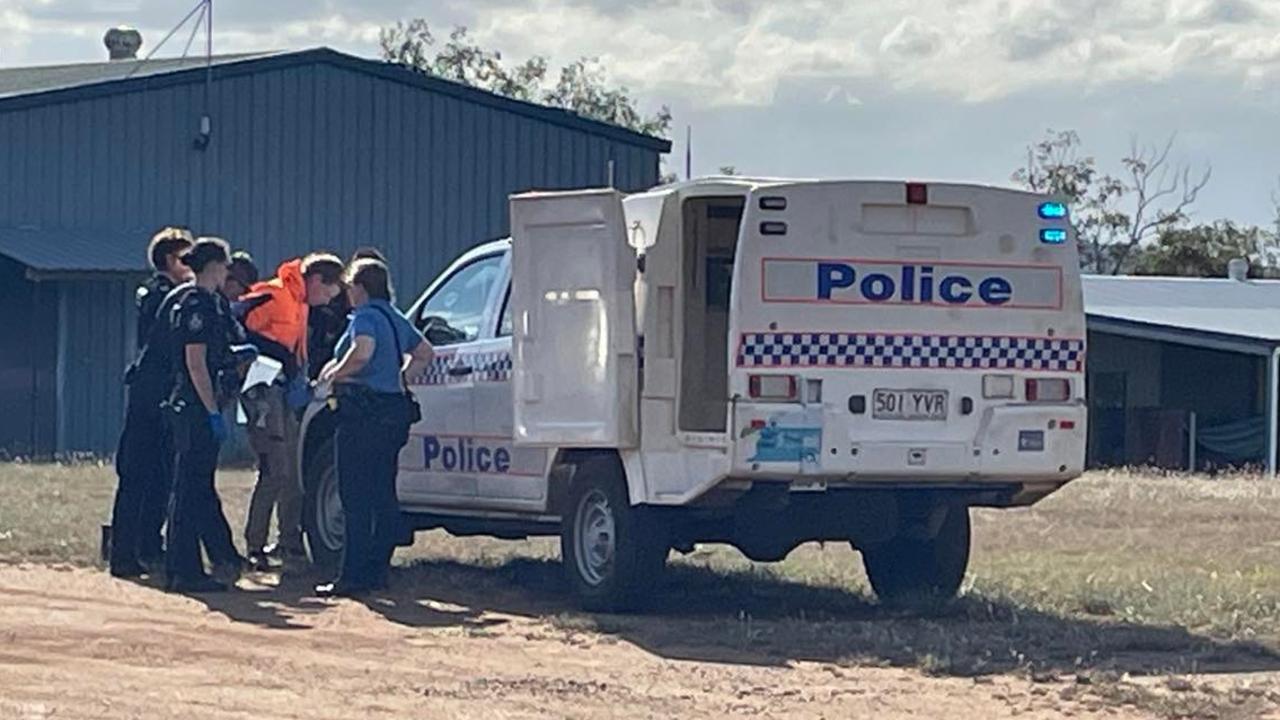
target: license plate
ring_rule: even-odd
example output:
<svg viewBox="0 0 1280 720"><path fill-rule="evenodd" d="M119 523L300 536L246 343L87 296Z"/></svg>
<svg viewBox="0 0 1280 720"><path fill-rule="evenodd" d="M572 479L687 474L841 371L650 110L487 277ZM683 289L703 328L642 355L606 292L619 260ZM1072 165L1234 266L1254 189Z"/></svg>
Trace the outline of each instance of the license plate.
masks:
<svg viewBox="0 0 1280 720"><path fill-rule="evenodd" d="M891 420L945 420L947 416L948 402L948 392L939 390L889 389L876 389L873 394L872 416L876 419Z"/></svg>

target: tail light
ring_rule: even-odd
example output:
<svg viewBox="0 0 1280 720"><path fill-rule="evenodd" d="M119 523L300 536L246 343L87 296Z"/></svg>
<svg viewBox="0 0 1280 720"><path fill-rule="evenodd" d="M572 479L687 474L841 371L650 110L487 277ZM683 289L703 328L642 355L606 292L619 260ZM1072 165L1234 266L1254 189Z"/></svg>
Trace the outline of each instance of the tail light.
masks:
<svg viewBox="0 0 1280 720"><path fill-rule="evenodd" d="M764 401L779 402L794 401L798 399L798 382L796 376L784 375L750 375L749 380L749 394L752 399Z"/></svg>
<svg viewBox="0 0 1280 720"><path fill-rule="evenodd" d="M982 391L984 399L1013 399L1015 390L1015 380L1013 375L995 375L989 374L983 376L982 383Z"/></svg>
<svg viewBox="0 0 1280 720"><path fill-rule="evenodd" d="M1027 379L1025 385L1025 399L1029 402L1062 402L1068 400L1071 394L1070 381L1064 378L1040 378L1036 379Z"/></svg>

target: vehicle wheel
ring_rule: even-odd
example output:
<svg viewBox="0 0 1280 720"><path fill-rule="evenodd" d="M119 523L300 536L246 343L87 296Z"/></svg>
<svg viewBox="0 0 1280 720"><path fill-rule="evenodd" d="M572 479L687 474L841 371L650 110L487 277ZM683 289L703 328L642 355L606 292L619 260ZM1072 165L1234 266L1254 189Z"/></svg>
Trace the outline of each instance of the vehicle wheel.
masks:
<svg viewBox="0 0 1280 720"><path fill-rule="evenodd" d="M970 520L967 506L949 506L937 535L933 538L897 537L886 542L871 545L861 550L864 566L872 588L882 603L897 606L932 603L951 599L956 595L963 580L970 553Z"/></svg>
<svg viewBox="0 0 1280 720"><path fill-rule="evenodd" d="M303 527L313 566L322 576L335 576L340 564L345 535L343 511L338 489L335 443L331 438L325 441L308 461L305 478L305 498L303 512Z"/></svg>
<svg viewBox="0 0 1280 720"><path fill-rule="evenodd" d="M669 549L666 533L649 508L630 505L623 472L615 460L601 458L588 460L578 468L563 516L561 538L562 558L569 584L585 610L589 611L614 612L636 609L661 576Z"/></svg>

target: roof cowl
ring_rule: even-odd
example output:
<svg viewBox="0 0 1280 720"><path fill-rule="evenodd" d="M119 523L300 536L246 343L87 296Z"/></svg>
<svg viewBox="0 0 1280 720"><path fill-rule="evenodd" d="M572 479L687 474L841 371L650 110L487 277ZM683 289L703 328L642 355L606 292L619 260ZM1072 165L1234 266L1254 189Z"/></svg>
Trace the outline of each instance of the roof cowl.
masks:
<svg viewBox="0 0 1280 720"><path fill-rule="evenodd" d="M142 44L142 36L137 29L126 26L118 26L109 29L102 40L108 51L110 60L115 61L136 59Z"/></svg>
<svg viewBox="0 0 1280 720"><path fill-rule="evenodd" d="M1248 259L1242 258L1233 258L1228 262L1227 269L1227 275L1229 279L1241 282L1248 280L1249 264Z"/></svg>

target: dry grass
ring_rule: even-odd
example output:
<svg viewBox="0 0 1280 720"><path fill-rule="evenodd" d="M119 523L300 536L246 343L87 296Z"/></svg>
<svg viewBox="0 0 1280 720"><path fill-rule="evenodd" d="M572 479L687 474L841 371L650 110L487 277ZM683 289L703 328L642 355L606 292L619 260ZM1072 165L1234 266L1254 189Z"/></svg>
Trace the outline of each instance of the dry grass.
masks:
<svg viewBox="0 0 1280 720"><path fill-rule="evenodd" d="M400 552L400 588L464 607L544 617L558 633L618 636L665 657L710 661L778 664L807 660L849 665L879 664L913 666L932 674L976 677L1012 671L1043 682L1069 682L1072 696L1086 696L1104 704L1133 704L1168 717L1246 717L1279 698L1269 687L1190 684L1173 688L1127 681L1130 676L1208 676L1221 673L1280 671L1280 483L1254 478L1176 478L1136 473L1100 473L1087 476L1033 509L976 512L974 558L965 597L951 606L925 615L889 613L873 603L856 553L846 547L809 545L774 566L753 564L731 550L709 546L677 560L651 614L637 617L586 616L573 611L561 582L555 541L506 542L423 533L414 547ZM108 518L114 475L110 466L0 466L0 560L92 564L97 558L98 526ZM252 474L233 470L219 479L229 516L238 532Z"/></svg>

